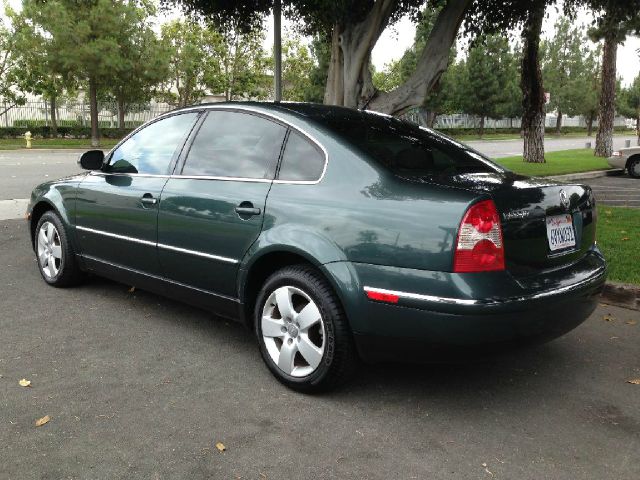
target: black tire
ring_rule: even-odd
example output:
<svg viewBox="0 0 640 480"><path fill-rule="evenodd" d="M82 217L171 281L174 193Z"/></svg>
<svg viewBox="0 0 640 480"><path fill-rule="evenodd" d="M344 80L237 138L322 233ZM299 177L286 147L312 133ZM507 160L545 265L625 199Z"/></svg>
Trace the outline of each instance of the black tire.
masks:
<svg viewBox="0 0 640 480"><path fill-rule="evenodd" d="M45 282L54 287L69 287L77 284L82 280L83 275L78 265L75 253L63 224L56 212L52 211L47 211L40 218L34 231L34 249L39 271ZM42 227L47 224L52 224L55 228L55 233L57 237L56 247L59 245L61 254L60 259L55 259L55 267L57 271L48 270L50 274L45 273L45 267L42 258L39 254L39 237Z"/></svg>
<svg viewBox="0 0 640 480"><path fill-rule="evenodd" d="M266 281L258 295L254 312L254 324L262 358L273 375L283 384L295 390L310 393L330 390L342 384L355 370L359 361L345 314L337 296L325 278L315 269L307 265L292 265L284 268L271 275ZM276 364L269 353L262 330L262 317L266 302L279 287L290 286L303 292L314 302L320 313L323 326L324 334L324 349L320 363L311 374L302 377L289 375Z"/></svg>
<svg viewBox="0 0 640 480"><path fill-rule="evenodd" d="M629 161L627 165L627 169L629 176L636 179L640 179L640 156L633 156Z"/></svg>

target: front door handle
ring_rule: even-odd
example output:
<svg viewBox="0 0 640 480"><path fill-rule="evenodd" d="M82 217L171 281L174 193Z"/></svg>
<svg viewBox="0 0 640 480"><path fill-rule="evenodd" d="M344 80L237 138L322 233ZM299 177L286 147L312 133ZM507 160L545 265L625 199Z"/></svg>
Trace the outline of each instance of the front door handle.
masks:
<svg viewBox="0 0 640 480"><path fill-rule="evenodd" d="M251 216L260 215L261 209L259 208L255 208L251 202L246 202L246 201L239 204L235 209L236 213L241 216Z"/></svg>
<svg viewBox="0 0 640 480"><path fill-rule="evenodd" d="M147 193L142 196L141 201L143 205L153 205L157 204L158 200L151 195L150 193Z"/></svg>

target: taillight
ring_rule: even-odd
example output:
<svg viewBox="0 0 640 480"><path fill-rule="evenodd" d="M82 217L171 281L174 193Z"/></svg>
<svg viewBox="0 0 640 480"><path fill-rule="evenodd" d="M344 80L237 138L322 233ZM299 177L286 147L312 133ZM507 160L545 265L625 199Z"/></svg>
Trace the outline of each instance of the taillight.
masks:
<svg viewBox="0 0 640 480"><path fill-rule="evenodd" d="M453 271L459 273L504 270L504 247L499 216L493 200L485 200L472 205L465 214L460 225L454 253L454 264Z"/></svg>

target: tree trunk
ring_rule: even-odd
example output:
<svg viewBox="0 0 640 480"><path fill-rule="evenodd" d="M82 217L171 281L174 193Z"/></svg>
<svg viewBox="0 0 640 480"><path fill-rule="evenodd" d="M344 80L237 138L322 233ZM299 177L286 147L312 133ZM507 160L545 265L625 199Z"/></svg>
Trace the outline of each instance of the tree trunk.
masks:
<svg viewBox="0 0 640 480"><path fill-rule="evenodd" d="M427 127L433 129L437 118L437 112L428 109L426 118L427 120Z"/></svg>
<svg viewBox="0 0 640 480"><path fill-rule="evenodd" d="M361 23L353 25L335 25L332 32L331 45L331 56L324 99L324 103L344 106L365 108L396 115L423 104L424 100L447 67L451 48L466 10L473 0L450 0L439 13L425 47L418 60L416 69L404 84L390 92L377 92L373 85L369 68L371 52L382 32L386 27L397 3L392 0L376 0L370 12Z"/></svg>
<svg viewBox="0 0 640 480"><path fill-rule="evenodd" d="M56 96L51 94L50 99L51 121L51 134L53 138L56 138L58 133L57 128L57 123L56 100Z"/></svg>
<svg viewBox="0 0 640 480"><path fill-rule="evenodd" d="M561 134L562 118L562 112L558 109L556 122L556 126L555 128L556 134L560 135Z"/></svg>
<svg viewBox="0 0 640 480"><path fill-rule="evenodd" d="M485 122L485 116L481 116L480 118L479 137L482 138L484 134Z"/></svg>
<svg viewBox="0 0 640 480"><path fill-rule="evenodd" d="M123 129L125 128L125 104L124 100L122 96L118 96L117 102L118 116L118 128Z"/></svg>
<svg viewBox="0 0 640 480"><path fill-rule="evenodd" d="M594 115L593 113L590 113L586 119L587 121L587 136L590 137L592 136L593 127Z"/></svg>
<svg viewBox="0 0 640 480"><path fill-rule="evenodd" d="M544 163L544 126L545 114L544 110L545 98L539 59L539 45L541 29L544 16L545 6L544 0L534 0L531 4L522 34L524 46L523 52L521 78L521 88L523 96L523 108L522 127L524 138L524 150L523 161L530 163Z"/></svg>
<svg viewBox="0 0 640 480"><path fill-rule="evenodd" d="M598 130L596 136L596 144L594 152L594 156L607 157L612 155L612 145L613 127L615 112L616 67L617 44L615 33L606 35L604 41L602 67L602 83L599 108L598 125Z"/></svg>
<svg viewBox="0 0 640 480"><path fill-rule="evenodd" d="M99 147L98 117L97 94L97 87L95 78L91 77L89 81L89 92L90 110L91 132L91 147Z"/></svg>

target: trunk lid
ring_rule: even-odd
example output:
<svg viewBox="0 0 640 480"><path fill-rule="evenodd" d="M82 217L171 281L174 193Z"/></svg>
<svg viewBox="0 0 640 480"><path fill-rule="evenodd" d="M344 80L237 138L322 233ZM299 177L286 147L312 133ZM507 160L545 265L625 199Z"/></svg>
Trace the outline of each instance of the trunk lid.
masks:
<svg viewBox="0 0 640 480"><path fill-rule="evenodd" d="M540 178L523 176L508 172L474 173L432 178L432 182L486 194L495 202L501 220L505 250L506 269L516 276L524 276L572 263L583 257L595 241L595 201L590 187L585 185L565 184ZM575 242L574 246L562 246L571 242L571 235ZM549 237L554 237L551 242L557 249L551 249ZM573 236L569 230L572 225Z"/></svg>

